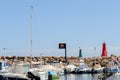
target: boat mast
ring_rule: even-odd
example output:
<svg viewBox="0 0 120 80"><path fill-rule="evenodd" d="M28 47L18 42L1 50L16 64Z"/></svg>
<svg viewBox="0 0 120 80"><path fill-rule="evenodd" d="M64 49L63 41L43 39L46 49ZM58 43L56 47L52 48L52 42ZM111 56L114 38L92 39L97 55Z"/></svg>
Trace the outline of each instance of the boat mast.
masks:
<svg viewBox="0 0 120 80"><path fill-rule="evenodd" d="M30 41L31 45L31 49L30 60L30 69L32 66L32 24L33 26L32 21L33 10L33 6L31 4L31 10L30 23L31 23L30 26L30 36L31 40Z"/></svg>

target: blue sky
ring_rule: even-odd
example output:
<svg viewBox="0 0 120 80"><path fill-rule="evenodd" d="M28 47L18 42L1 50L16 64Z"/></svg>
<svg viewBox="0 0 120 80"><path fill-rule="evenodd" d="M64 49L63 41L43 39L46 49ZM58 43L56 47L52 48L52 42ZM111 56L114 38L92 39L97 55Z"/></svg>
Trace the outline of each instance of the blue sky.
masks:
<svg viewBox="0 0 120 80"><path fill-rule="evenodd" d="M33 45L33 55L41 55L64 56L64 50L59 50L58 47L58 43L62 42L67 43L67 55L72 56L78 56L78 53L79 47L82 48L83 56L85 57L100 56L102 51L102 42L106 42L107 46L107 50L109 55L114 54L119 56L120 48L120 36L119 38L120 30L120 4L119 6L120 1L118 0L112 1L114 0L2 0L0 3L0 23L0 37L1 35L0 44L0 55L4 54L3 48L6 48L6 55L20 55L24 56L25 54L29 55L30 51L30 19L31 11L30 6L33 5L33 31L32 35ZM96 51L94 51L94 47L96 47Z"/></svg>

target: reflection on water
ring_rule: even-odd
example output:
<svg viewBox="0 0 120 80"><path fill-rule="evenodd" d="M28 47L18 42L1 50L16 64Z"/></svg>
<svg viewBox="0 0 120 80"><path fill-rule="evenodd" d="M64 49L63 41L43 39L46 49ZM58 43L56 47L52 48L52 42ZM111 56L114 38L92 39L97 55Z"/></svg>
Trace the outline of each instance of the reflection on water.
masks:
<svg viewBox="0 0 120 80"><path fill-rule="evenodd" d="M66 74L68 75L61 76L60 79L61 80L98 80L97 77L99 74Z"/></svg>

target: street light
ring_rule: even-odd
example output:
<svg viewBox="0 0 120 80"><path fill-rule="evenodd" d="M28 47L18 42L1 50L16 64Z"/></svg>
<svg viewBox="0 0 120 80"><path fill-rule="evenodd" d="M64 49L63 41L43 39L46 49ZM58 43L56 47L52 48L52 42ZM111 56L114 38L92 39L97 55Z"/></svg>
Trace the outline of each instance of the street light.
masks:
<svg viewBox="0 0 120 80"><path fill-rule="evenodd" d="M6 51L5 53L6 49L7 48L3 48L4 50L4 61L6 58Z"/></svg>

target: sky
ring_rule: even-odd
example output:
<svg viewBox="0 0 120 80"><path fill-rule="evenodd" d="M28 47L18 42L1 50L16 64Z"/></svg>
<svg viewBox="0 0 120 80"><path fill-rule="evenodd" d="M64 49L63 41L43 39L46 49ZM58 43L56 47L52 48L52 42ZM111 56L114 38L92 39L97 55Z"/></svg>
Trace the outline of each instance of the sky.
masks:
<svg viewBox="0 0 120 80"><path fill-rule="evenodd" d="M58 44L61 43L66 43L67 45L67 56L78 56L80 47L82 50L83 57L88 57L101 56L102 50L102 46L103 42L105 42L107 46L108 55L110 56L112 54L119 56L120 54L120 4L119 6L120 0L1 0L0 5L0 55L15 56L22 56L29 55L31 54L30 50L31 50L30 44L31 37L30 30L31 22L32 24L32 55L35 56L64 56L64 50L58 48ZM31 9L31 5L33 5L33 12ZM32 13L32 22L30 17ZM7 49L4 51L3 47Z"/></svg>

